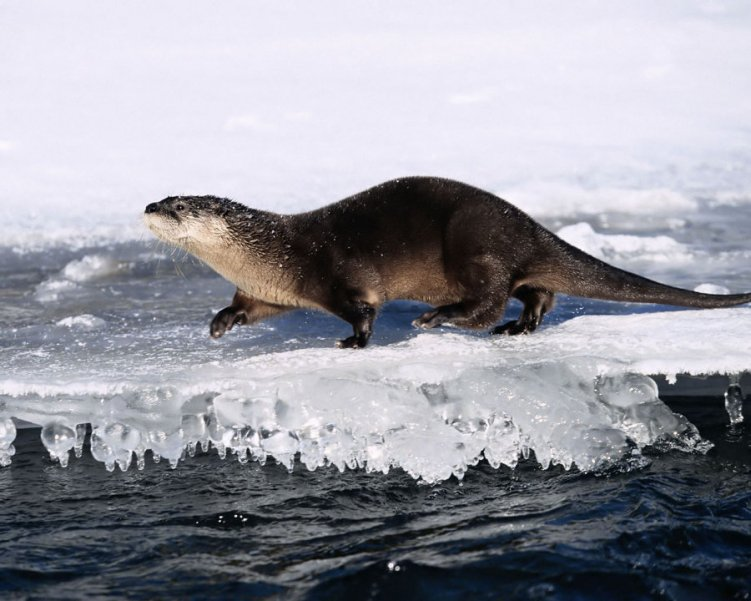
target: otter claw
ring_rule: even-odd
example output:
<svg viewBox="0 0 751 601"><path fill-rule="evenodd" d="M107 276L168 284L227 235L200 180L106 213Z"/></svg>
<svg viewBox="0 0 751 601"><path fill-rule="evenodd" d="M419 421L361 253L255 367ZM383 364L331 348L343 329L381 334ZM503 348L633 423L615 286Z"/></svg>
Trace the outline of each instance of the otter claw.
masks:
<svg viewBox="0 0 751 601"><path fill-rule="evenodd" d="M365 339L361 336L354 335L345 339L337 341L336 346L339 348L351 348L356 349L365 347L367 343L367 339Z"/></svg>
<svg viewBox="0 0 751 601"><path fill-rule="evenodd" d="M522 334L523 335L530 333L536 329L525 323L520 323L516 321L511 321L494 328L490 333L492 335L500 335L513 336Z"/></svg>
<svg viewBox="0 0 751 601"><path fill-rule="evenodd" d="M234 325L246 323L247 319L245 314L237 311L231 307L226 307L217 313L210 325L210 333L211 337L217 339L223 336L228 331L232 329Z"/></svg>
<svg viewBox="0 0 751 601"><path fill-rule="evenodd" d="M433 310L425 313L412 321L412 325L417 328L424 329L431 329L441 324L440 314L440 310Z"/></svg>
<svg viewBox="0 0 751 601"><path fill-rule="evenodd" d="M217 339L222 337L228 328L225 320L220 319L218 314L212 321L210 325L210 337Z"/></svg>

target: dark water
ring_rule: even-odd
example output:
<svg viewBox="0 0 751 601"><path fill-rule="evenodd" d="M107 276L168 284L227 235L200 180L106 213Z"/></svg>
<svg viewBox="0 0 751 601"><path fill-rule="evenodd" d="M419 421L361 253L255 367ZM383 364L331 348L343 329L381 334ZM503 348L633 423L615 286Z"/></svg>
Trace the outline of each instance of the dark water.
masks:
<svg viewBox="0 0 751 601"><path fill-rule="evenodd" d="M463 483L452 480L437 486L421 486L400 471L385 475L323 469L311 473L299 468L291 475L278 465L241 464L206 453L181 463L178 470L150 463L144 472L109 473L87 453L65 470L47 460L36 429L19 431L13 465L0 471L0 597L13 599L160 598L460 599L747 599L751 594L751 435L748 427L731 430L719 399L669 400L672 408L686 414L716 446L707 456L654 452L650 466L633 472L594 475L553 469L541 471L530 460L515 470L494 470L484 463L469 471Z"/></svg>

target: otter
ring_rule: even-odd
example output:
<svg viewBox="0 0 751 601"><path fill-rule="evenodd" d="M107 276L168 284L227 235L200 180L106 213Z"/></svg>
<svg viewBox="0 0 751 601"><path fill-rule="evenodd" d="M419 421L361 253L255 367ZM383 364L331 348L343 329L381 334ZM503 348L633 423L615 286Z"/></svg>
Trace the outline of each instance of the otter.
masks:
<svg viewBox="0 0 751 601"><path fill-rule="evenodd" d="M501 319L510 296L524 304L519 318L491 329L494 334L516 335L534 332L554 305L554 293L605 300L705 308L725 307L751 302L751 293L726 295L704 294L665 285L606 264L561 240L515 206L490 193L463 183L442 178L410 177L389 181L317 210L293 215L282 215L250 208L231 200L209 196L174 196L146 206L144 218L148 227L159 238L196 256L237 287L230 305L219 311L210 323L210 335L217 339L236 326L249 324L297 308L314 308L332 313L352 325L353 335L337 342L341 348L363 348L369 343L378 309L387 301L398 299L418 300L434 306L412 322L420 329L446 325L472 329L491 328Z"/></svg>

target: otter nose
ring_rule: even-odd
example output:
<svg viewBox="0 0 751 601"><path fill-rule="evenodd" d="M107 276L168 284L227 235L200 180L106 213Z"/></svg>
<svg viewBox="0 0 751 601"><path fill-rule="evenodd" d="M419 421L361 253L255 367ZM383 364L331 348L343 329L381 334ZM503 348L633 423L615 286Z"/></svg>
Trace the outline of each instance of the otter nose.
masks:
<svg viewBox="0 0 751 601"><path fill-rule="evenodd" d="M146 214L158 212L159 207L157 203L151 203L146 206L145 211Z"/></svg>

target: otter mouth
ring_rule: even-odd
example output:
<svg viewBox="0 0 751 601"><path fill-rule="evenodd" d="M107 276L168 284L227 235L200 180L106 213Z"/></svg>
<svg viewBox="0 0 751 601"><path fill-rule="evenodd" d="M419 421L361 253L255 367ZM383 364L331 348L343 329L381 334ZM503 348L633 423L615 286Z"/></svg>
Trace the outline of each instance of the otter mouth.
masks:
<svg viewBox="0 0 751 601"><path fill-rule="evenodd" d="M168 210L166 211L156 203L152 203L146 207L143 216L144 222L148 229L158 238L166 242L174 244L176 229L180 222L176 214Z"/></svg>
<svg viewBox="0 0 751 601"><path fill-rule="evenodd" d="M181 220L178 210L165 206L160 203L151 203L146 206L144 213L147 218L150 216L155 216L161 218L170 218L180 222Z"/></svg>
<svg viewBox="0 0 751 601"><path fill-rule="evenodd" d="M160 212L160 208L159 203L151 203L146 206L144 213L147 215Z"/></svg>
<svg viewBox="0 0 751 601"><path fill-rule="evenodd" d="M179 212L171 207L163 205L161 202L153 202L147 205L143 213L147 225L155 223L160 219L170 219L177 223L182 223Z"/></svg>

